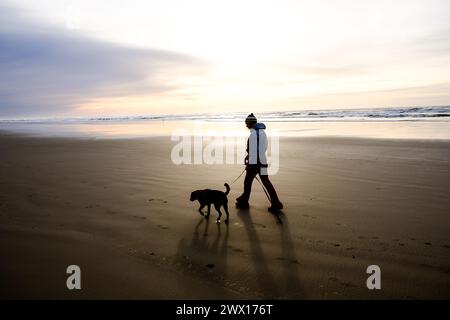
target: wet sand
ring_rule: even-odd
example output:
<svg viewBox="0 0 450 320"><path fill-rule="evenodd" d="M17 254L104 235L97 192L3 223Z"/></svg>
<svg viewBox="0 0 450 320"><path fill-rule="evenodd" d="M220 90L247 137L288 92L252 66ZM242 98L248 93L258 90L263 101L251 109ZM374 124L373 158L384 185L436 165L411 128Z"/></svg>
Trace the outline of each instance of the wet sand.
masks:
<svg viewBox="0 0 450 320"><path fill-rule="evenodd" d="M0 298L57 298L246 299L250 298L305 299L395 299L450 299L450 142L426 140L388 140L337 138L281 138L280 172L271 178L285 206L282 216L275 216L267 212L268 201L255 180L249 211L237 211L232 204L242 190L242 178L230 187L230 224L216 224L213 209L211 219L205 220L197 212L198 204L188 201L191 190L209 187L222 190L224 182L231 182L243 169L238 165L174 165L169 157L173 144L169 137L114 139L37 138L0 134ZM73 264L80 265L82 290L69 291L66 287L66 267ZM381 268L381 290L368 290L366 268L373 263Z"/></svg>

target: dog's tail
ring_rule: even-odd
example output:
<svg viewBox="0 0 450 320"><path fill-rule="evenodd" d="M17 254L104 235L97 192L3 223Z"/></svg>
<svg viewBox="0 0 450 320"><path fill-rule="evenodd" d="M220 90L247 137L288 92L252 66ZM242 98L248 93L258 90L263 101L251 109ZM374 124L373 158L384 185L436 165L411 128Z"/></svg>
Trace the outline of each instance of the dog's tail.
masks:
<svg viewBox="0 0 450 320"><path fill-rule="evenodd" d="M225 183L224 185L226 188L225 196L226 194L227 196L230 190L230 188L228 184L228 183Z"/></svg>

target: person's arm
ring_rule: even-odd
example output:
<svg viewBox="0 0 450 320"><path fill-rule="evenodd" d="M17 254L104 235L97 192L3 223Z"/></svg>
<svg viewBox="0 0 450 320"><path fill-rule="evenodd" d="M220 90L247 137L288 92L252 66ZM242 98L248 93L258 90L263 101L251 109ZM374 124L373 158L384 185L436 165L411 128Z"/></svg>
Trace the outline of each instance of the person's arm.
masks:
<svg viewBox="0 0 450 320"><path fill-rule="evenodd" d="M266 155L268 144L267 136L264 130L261 130L260 132L259 147L259 156L260 164L266 166L267 164L267 157Z"/></svg>
<svg viewBox="0 0 450 320"><path fill-rule="evenodd" d="M258 162L258 156L257 152L258 148L257 143L257 131L253 129L252 129L250 133L250 136L248 140L248 154L247 156L249 165L256 165Z"/></svg>
<svg viewBox="0 0 450 320"><path fill-rule="evenodd" d="M249 155L249 137L247 140L247 144L246 151L247 153L244 159L244 164L247 165L248 165Z"/></svg>

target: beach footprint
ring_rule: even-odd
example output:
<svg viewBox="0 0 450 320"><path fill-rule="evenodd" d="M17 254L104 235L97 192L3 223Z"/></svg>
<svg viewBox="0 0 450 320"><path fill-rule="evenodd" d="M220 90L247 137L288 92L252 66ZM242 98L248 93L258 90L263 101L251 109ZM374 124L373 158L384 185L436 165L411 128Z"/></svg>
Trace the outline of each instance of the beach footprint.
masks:
<svg viewBox="0 0 450 320"><path fill-rule="evenodd" d="M244 252L244 250L240 248L234 247L232 245L228 245L228 248L236 252L240 252L240 253Z"/></svg>
<svg viewBox="0 0 450 320"><path fill-rule="evenodd" d="M300 264L300 262L296 259L292 259L281 257L277 257L276 260L277 260L290 263L293 264Z"/></svg>
<svg viewBox="0 0 450 320"><path fill-rule="evenodd" d="M266 228L266 225L258 223L253 223L254 226L262 228Z"/></svg>
<svg viewBox="0 0 450 320"><path fill-rule="evenodd" d="M169 202L163 199L155 198L150 198L149 197L148 202L157 202L164 203L164 204Z"/></svg>

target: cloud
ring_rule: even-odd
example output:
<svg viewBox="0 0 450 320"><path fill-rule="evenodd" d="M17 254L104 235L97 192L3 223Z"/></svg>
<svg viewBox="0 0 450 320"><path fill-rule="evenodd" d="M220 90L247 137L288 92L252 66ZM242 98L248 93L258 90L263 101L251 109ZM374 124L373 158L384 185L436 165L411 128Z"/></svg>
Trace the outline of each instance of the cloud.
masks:
<svg viewBox="0 0 450 320"><path fill-rule="evenodd" d="M60 31L24 18L25 13L0 5L0 20L2 24L0 31L0 116L56 115L69 113L79 105L97 98L125 96L136 94L164 94L177 90L176 82L177 78L202 72L207 68L204 62L191 56L160 50L130 48L89 38L79 33L67 30Z"/></svg>
<svg viewBox="0 0 450 320"><path fill-rule="evenodd" d="M307 105L311 108L323 107L326 108L330 106L336 107L344 108L373 107L373 106L382 107L386 107L423 106L447 106L450 99L450 82L440 83L420 86L398 87L381 90L364 90L358 91L336 92L318 95L291 97L293 101ZM337 100L341 105L335 106Z"/></svg>
<svg viewBox="0 0 450 320"><path fill-rule="evenodd" d="M423 34L412 36L402 39L362 39L356 42L343 42L322 52L307 57L298 61L285 61L281 64L275 64L274 67L289 74L299 75L303 76L302 81L316 81L365 76L379 74L382 70L397 69L404 66L413 69L426 64L428 69L436 66L430 65L430 61L437 63L450 59L450 27Z"/></svg>

